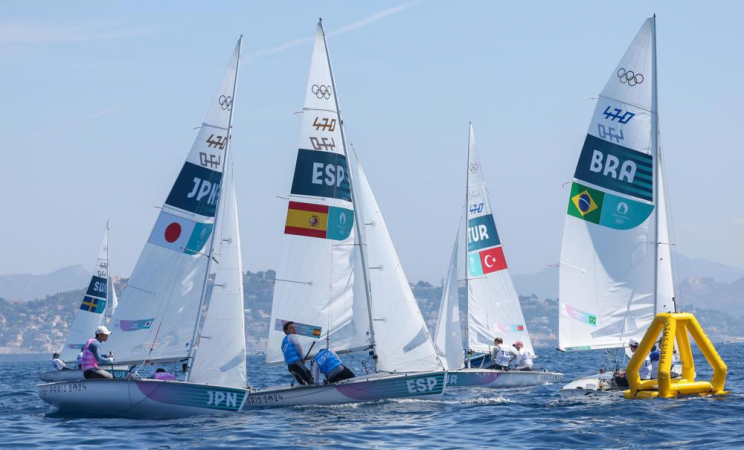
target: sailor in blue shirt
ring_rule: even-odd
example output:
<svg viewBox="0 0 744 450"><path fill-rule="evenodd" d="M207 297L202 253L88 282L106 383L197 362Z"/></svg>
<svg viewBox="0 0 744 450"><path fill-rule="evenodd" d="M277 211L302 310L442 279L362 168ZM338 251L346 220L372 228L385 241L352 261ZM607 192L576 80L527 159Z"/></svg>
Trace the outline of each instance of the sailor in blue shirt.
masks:
<svg viewBox="0 0 744 450"><path fill-rule="evenodd" d="M338 356L333 350L323 348L317 353L314 360L313 375L315 380L320 380L320 372L324 375L328 383L335 383L347 379L354 378L355 374L349 369L342 364Z"/></svg>
<svg viewBox="0 0 744 450"><path fill-rule="evenodd" d="M281 348L289 371L301 385L309 385L314 384L310 371L304 364L304 354L301 346L296 334L296 328L295 323L290 321L284 324L283 329L286 335L282 341Z"/></svg>

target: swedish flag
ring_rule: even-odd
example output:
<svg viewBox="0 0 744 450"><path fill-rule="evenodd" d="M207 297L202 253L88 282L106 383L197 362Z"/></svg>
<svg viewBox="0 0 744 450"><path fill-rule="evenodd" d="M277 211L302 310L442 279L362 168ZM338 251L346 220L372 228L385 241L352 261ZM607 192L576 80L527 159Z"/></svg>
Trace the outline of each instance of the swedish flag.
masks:
<svg viewBox="0 0 744 450"><path fill-rule="evenodd" d="M100 314L105 310L106 300L92 297L88 296L85 296L81 305L79 309L86 311L98 314Z"/></svg>

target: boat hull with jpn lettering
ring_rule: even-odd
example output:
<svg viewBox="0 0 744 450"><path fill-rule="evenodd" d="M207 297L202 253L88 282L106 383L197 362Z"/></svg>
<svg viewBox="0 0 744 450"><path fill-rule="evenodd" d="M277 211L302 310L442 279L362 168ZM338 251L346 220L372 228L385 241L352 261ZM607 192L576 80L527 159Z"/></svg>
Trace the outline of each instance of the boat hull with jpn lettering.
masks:
<svg viewBox="0 0 744 450"><path fill-rule="evenodd" d="M47 415L65 417L110 417L140 419L161 419L180 418L224 412L236 412L240 410L248 392L246 389L233 388L176 381L120 379L92 379L67 382L59 382L38 385L40 398L52 407Z"/></svg>
<svg viewBox="0 0 744 450"><path fill-rule="evenodd" d="M251 392L245 402L244 408L254 408L275 407L299 405L326 405L363 402L403 398L428 399L441 399L445 389L446 371L398 374L379 374L361 375L351 379L328 385L291 386L264 389Z"/></svg>
<svg viewBox="0 0 744 450"><path fill-rule="evenodd" d="M447 388L460 387L510 388L535 386L555 382L562 381L563 374L556 372L530 371L504 371L488 369L461 369L448 371L447 384Z"/></svg>

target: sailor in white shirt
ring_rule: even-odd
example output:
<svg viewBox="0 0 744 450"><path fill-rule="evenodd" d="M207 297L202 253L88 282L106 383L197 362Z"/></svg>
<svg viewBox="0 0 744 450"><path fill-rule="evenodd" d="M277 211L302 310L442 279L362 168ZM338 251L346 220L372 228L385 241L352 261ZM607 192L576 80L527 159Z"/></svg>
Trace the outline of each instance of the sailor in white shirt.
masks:
<svg viewBox="0 0 744 450"><path fill-rule="evenodd" d="M652 373L652 365L651 360L649 355L646 355L644 360L639 369L639 375L642 380L646 380L651 379ZM635 353L639 345L639 341L635 339L630 339L629 346L631 353Z"/></svg>
<svg viewBox="0 0 744 450"><path fill-rule="evenodd" d="M491 368L498 370L502 370L506 371L509 370L509 365L518 355L517 351L513 347L504 345L502 338L498 337L494 339L494 346L491 357L492 364Z"/></svg>
<svg viewBox="0 0 744 450"><path fill-rule="evenodd" d="M66 365L65 364L60 358L60 354L58 353L54 353L53 355L53 359L52 364L55 369L55 370L59 371L67 369Z"/></svg>
<svg viewBox="0 0 744 450"><path fill-rule="evenodd" d="M515 365L516 365L515 370L524 371L531 371L533 367L533 356L528 350L524 349L524 345L522 341L516 341L513 346L518 350L518 354Z"/></svg>

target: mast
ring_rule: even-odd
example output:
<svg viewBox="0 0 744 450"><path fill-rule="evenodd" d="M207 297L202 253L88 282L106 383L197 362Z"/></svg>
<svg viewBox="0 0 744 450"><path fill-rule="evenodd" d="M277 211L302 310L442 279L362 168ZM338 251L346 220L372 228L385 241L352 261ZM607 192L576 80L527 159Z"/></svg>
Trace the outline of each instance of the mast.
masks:
<svg viewBox="0 0 744 450"><path fill-rule="evenodd" d="M113 283L111 279L111 276L109 264L109 247L110 243L109 230L109 222L107 219L106 234L106 277L107 281L106 300L106 308L103 315L102 325L108 325L108 321L107 312L111 312L111 289L113 289Z"/></svg>
<svg viewBox="0 0 744 450"><path fill-rule="evenodd" d="M659 269L658 271L659 259L659 222L659 178L660 166L658 146L658 110L657 81L658 77L657 70L656 45L656 16L654 13L652 24L652 73L653 71L652 82L651 115L651 149L653 153L654 172L653 181L653 192L654 204L656 208L655 221L654 219L656 245L654 247L655 262L654 267L654 314L661 312L657 310L659 290L658 285Z"/></svg>
<svg viewBox="0 0 744 450"><path fill-rule="evenodd" d="M465 286L466 300L466 304L469 309L469 292L468 281L469 277L468 262L468 233L469 181L470 159L470 151L472 128L472 122L469 122L468 129L467 157L466 174L465 210L464 214L465 222L464 230L465 234L464 245L464 256L465 260L464 271ZM471 367L470 355L471 351L470 347L469 328L469 314L465 314L465 331L467 338L468 346L466 354L467 360L467 368ZM458 295L458 303L459 301L459 293Z"/></svg>
<svg viewBox="0 0 744 450"><path fill-rule="evenodd" d="M201 322L204 302L206 295L209 276L210 275L214 249L214 238L215 234L213 233L208 254L207 265L201 292L198 310L187 361L188 367L186 375L187 382L191 373L191 369L196 353L198 345L196 345L199 331L199 326ZM231 141L233 116L235 109L235 103L238 78L240 67L240 59L242 48L243 36L241 35L239 39L235 78L232 91L232 106L229 111L228 125L226 133L226 137L223 174L227 175L229 159L229 153ZM225 184L224 180L228 177L223 176L223 180L215 209L214 229L217 230L217 225L220 218L220 212L224 196Z"/></svg>
<svg viewBox="0 0 744 450"><path fill-rule="evenodd" d="M370 355L372 356L374 372L378 372L378 366L376 348L372 299L369 281L368 269L362 236L362 229L360 225L360 218L358 208L354 203L354 212L355 228L358 236L362 267L369 318L370 340ZM352 201L356 200L355 185L353 178L349 156L347 150L343 120L341 114L338 99L338 95L334 95L334 100L339 120L343 151L349 165L348 171L352 194ZM332 67L324 30L321 17L319 20L319 26L321 30L328 63L332 88L333 92L337 93Z"/></svg>

